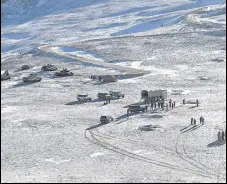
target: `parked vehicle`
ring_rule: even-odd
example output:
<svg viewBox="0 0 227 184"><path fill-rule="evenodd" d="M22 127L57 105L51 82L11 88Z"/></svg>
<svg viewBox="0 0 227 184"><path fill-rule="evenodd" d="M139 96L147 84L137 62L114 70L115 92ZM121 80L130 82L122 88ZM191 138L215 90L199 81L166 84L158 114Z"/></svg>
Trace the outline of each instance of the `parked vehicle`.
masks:
<svg viewBox="0 0 227 184"><path fill-rule="evenodd" d="M27 70L31 68L32 68L32 66L28 64L26 65L22 65L21 70Z"/></svg>
<svg viewBox="0 0 227 184"><path fill-rule="evenodd" d="M129 113L143 112L145 112L146 108L144 106L138 105L133 105L129 106L129 107L127 111Z"/></svg>
<svg viewBox="0 0 227 184"><path fill-rule="evenodd" d="M37 77L36 74L31 74L27 77L23 77L22 80L25 82L33 82L31 83L35 82L39 82L43 79L41 77Z"/></svg>
<svg viewBox="0 0 227 184"><path fill-rule="evenodd" d="M10 76L8 70L7 70L2 74L1 75L1 81L10 79Z"/></svg>
<svg viewBox="0 0 227 184"><path fill-rule="evenodd" d="M109 95L112 97L117 98L124 98L124 94L120 93L122 92L116 91L109 91Z"/></svg>
<svg viewBox="0 0 227 184"><path fill-rule="evenodd" d="M101 116L100 118L100 122L103 124L109 123L113 121L114 120L113 117L109 116Z"/></svg>
<svg viewBox="0 0 227 184"><path fill-rule="evenodd" d="M55 73L56 76L60 77L73 76L73 73L69 71L71 70L66 69L64 69L60 71Z"/></svg>
<svg viewBox="0 0 227 184"><path fill-rule="evenodd" d="M41 70L46 71L56 71L57 69L57 67L53 65L49 64L42 66Z"/></svg>
<svg viewBox="0 0 227 184"><path fill-rule="evenodd" d="M109 96L109 94L107 93L98 93L97 97L100 99L104 99L104 100L108 98Z"/></svg>
<svg viewBox="0 0 227 184"><path fill-rule="evenodd" d="M90 101L93 99L86 94L81 94L83 95L77 95L78 102L79 101Z"/></svg>

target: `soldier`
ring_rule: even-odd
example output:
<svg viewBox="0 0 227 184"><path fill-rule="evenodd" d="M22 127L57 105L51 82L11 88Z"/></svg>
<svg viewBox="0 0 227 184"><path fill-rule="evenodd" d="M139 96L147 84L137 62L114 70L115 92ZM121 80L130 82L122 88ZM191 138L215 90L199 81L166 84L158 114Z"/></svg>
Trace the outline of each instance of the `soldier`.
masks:
<svg viewBox="0 0 227 184"><path fill-rule="evenodd" d="M102 79L99 75L99 81L103 80Z"/></svg>
<svg viewBox="0 0 227 184"><path fill-rule="evenodd" d="M225 134L223 130L221 136L222 137L222 141L225 141Z"/></svg>
<svg viewBox="0 0 227 184"><path fill-rule="evenodd" d="M172 102L172 110L174 108L174 104Z"/></svg>
<svg viewBox="0 0 227 184"><path fill-rule="evenodd" d="M183 99L183 103L185 106L185 99Z"/></svg>
<svg viewBox="0 0 227 184"><path fill-rule="evenodd" d="M164 110L164 102L162 102L161 105L162 110Z"/></svg>
<svg viewBox="0 0 227 184"><path fill-rule="evenodd" d="M200 120L200 124L203 124L203 117L201 115Z"/></svg>
<svg viewBox="0 0 227 184"><path fill-rule="evenodd" d="M156 110L157 105L158 104L154 103L154 107Z"/></svg>
<svg viewBox="0 0 227 184"><path fill-rule="evenodd" d="M173 105L175 109L176 102L174 100Z"/></svg>
<svg viewBox="0 0 227 184"><path fill-rule="evenodd" d="M196 119L194 119L194 126L196 126Z"/></svg>
<svg viewBox="0 0 227 184"><path fill-rule="evenodd" d="M169 107L173 106L172 105L172 100L170 99L169 103Z"/></svg>
<svg viewBox="0 0 227 184"><path fill-rule="evenodd" d="M221 140L222 136L221 138L221 132L219 130L218 135L218 141L223 141Z"/></svg>
<svg viewBox="0 0 227 184"><path fill-rule="evenodd" d="M110 100L111 102L110 97L108 100L108 101L110 105Z"/></svg>
<svg viewBox="0 0 227 184"><path fill-rule="evenodd" d="M195 124L194 123L194 119L192 117L191 119L191 125Z"/></svg>
<svg viewBox="0 0 227 184"><path fill-rule="evenodd" d="M196 100L197 108L199 106L199 102L198 99Z"/></svg>
<svg viewBox="0 0 227 184"><path fill-rule="evenodd" d="M151 108L153 111L153 106L154 106L152 101L151 104Z"/></svg>

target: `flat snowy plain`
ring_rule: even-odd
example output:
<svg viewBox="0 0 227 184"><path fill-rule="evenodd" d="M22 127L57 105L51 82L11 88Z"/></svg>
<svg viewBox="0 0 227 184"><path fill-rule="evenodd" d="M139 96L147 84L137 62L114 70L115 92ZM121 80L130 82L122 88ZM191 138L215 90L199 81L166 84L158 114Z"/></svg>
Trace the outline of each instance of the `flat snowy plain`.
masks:
<svg viewBox="0 0 227 184"><path fill-rule="evenodd" d="M1 82L1 182L175 182L179 183L184 182L226 182L226 143L221 144L217 142L217 132L226 129L226 0L133 0L129 1L123 0L43 0L25 1L9 0L2 4L1 55L1 71L8 69L12 79ZM176 102L177 106L174 110L164 111L158 110L134 115L126 118L127 106L140 101L140 92L145 89L149 90L160 89L168 89L168 98ZM113 100L110 105L103 106L103 102L96 100L98 92L107 92L111 90L122 91L125 95L125 99ZM41 66L49 63L54 64L60 69L64 67L75 73L73 77L57 78L53 77L54 72L41 72ZM116 74L122 77L116 82L103 84L90 80L89 75ZM33 84L26 84L22 83L22 77L34 72L43 78L41 82ZM205 119L205 125L193 128L183 129L189 126L191 117L196 118L198 123L201 114ZM99 119L101 115L112 115L116 120L110 124L99 126ZM84 103L77 103L76 95L82 93L87 93L94 99L90 102ZM198 99L201 103L198 108L191 105L181 105L184 98L188 100ZM24 64L31 64L34 68L24 71L16 71ZM147 125L157 127L150 131L143 131L139 128Z"/></svg>

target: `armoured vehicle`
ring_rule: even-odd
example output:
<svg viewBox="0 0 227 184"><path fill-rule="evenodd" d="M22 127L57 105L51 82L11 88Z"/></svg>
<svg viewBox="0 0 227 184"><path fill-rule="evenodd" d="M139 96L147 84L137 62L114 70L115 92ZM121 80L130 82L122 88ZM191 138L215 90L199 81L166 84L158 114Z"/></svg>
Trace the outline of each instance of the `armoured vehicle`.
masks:
<svg viewBox="0 0 227 184"><path fill-rule="evenodd" d="M101 116L100 118L100 122L103 124L109 123L113 121L113 117L109 116Z"/></svg>
<svg viewBox="0 0 227 184"><path fill-rule="evenodd" d="M57 69L57 67L53 65L49 64L42 66L41 70L46 71L56 71Z"/></svg>
<svg viewBox="0 0 227 184"><path fill-rule="evenodd" d="M30 65L22 65L21 70L27 70L33 67Z"/></svg>
<svg viewBox="0 0 227 184"><path fill-rule="evenodd" d="M33 82L31 83L38 82L39 82L43 79L41 77L37 77L37 75L35 74L31 74L27 77L24 77L21 79L25 82Z"/></svg>
<svg viewBox="0 0 227 184"><path fill-rule="evenodd" d="M83 95L77 95L78 102L79 101L90 101L93 99L86 94L81 94Z"/></svg>
<svg viewBox="0 0 227 184"><path fill-rule="evenodd" d="M1 81L10 79L10 76L8 70L7 70L2 74L1 75Z"/></svg>
<svg viewBox="0 0 227 184"><path fill-rule="evenodd" d="M132 113L141 112L145 112L146 108L144 106L138 105L133 105L129 106L129 107L127 111L127 113Z"/></svg>
<svg viewBox="0 0 227 184"><path fill-rule="evenodd" d="M112 97L117 98L124 98L124 94L120 93L122 92L116 91L109 91L109 95Z"/></svg>
<svg viewBox="0 0 227 184"><path fill-rule="evenodd" d="M73 73L69 71L71 70L66 69L64 69L60 71L55 73L56 76L61 77L69 76L73 76Z"/></svg>

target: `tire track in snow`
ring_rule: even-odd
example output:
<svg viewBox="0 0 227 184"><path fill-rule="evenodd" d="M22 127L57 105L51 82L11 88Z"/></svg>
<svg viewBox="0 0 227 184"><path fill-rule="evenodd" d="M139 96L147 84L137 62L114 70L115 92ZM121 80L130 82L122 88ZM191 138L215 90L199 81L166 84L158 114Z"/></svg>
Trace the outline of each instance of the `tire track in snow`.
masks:
<svg viewBox="0 0 227 184"><path fill-rule="evenodd" d="M85 138L89 140L89 141L102 147L109 150L113 151L122 155L127 156L131 158L143 161L149 163L154 164L159 166L168 168L173 170L180 171L188 173L195 174L195 175L207 178L211 178L212 180L212 177L208 174L196 171L192 169L185 168L181 168L181 167L163 162L161 162L154 160L148 158L122 149L115 146L105 141L102 136L95 134L91 131L89 131L90 135L92 139L88 138L88 137L85 130ZM99 139L97 138L98 136L99 138Z"/></svg>

